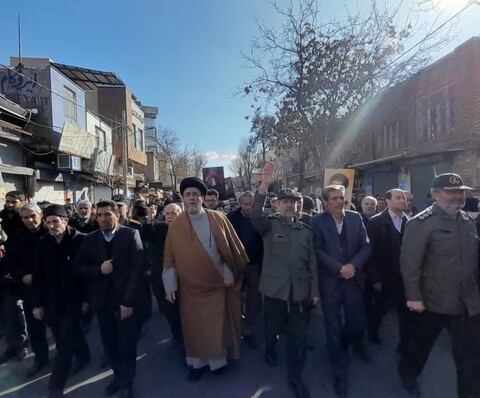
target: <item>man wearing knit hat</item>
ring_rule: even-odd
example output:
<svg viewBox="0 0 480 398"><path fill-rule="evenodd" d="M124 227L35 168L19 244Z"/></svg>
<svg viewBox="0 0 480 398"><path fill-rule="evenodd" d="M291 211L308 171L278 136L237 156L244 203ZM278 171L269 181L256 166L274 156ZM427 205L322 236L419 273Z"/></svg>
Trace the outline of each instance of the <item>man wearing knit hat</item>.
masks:
<svg viewBox="0 0 480 398"><path fill-rule="evenodd" d="M240 337L240 292L242 281L242 271L248 262L248 258L242 244L230 223L224 214L202 207L207 189L203 181L195 177L190 177L182 180L179 191L183 197L186 211L180 215L170 224L165 244L164 265L163 277L167 299L171 302L175 302L177 289L181 291L180 310L187 362L191 369L188 377L190 381L198 381L206 367L219 374L227 363L227 356L238 357Z"/></svg>
<svg viewBox="0 0 480 398"><path fill-rule="evenodd" d="M40 239L37 253L32 285L34 307L33 312L35 319L44 320L53 332L57 345L57 354L49 382L50 393L49 398L63 397L63 390L71 369L73 356L76 360L72 373L77 373L85 367L90 360L90 353L80 325L82 303L86 300L85 294L84 281L73 275L71 269L85 235L68 226L68 216L64 206L53 204L45 209L44 215L49 233Z"/></svg>

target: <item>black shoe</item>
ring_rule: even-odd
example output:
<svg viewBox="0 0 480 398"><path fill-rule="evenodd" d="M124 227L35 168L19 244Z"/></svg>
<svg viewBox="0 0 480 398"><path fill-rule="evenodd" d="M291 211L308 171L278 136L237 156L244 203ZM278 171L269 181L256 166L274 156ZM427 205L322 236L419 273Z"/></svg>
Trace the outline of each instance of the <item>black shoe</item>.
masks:
<svg viewBox="0 0 480 398"><path fill-rule="evenodd" d="M256 348L257 350L259 346L258 343L255 338L254 335L246 335L242 338L245 343L246 343L248 347L255 350Z"/></svg>
<svg viewBox="0 0 480 398"><path fill-rule="evenodd" d="M363 342L361 343L357 343L352 346L352 350L363 362L367 363L371 363L372 361L367 349L364 343Z"/></svg>
<svg viewBox="0 0 480 398"><path fill-rule="evenodd" d="M347 396L348 389L347 388L347 383L346 379L336 377L334 381L334 389L336 394L338 398L346 398Z"/></svg>
<svg viewBox="0 0 480 398"><path fill-rule="evenodd" d="M407 374L408 375L401 375L401 377L402 383L405 389L411 396L415 397L419 397L421 396L421 392L420 387L415 377Z"/></svg>
<svg viewBox="0 0 480 398"><path fill-rule="evenodd" d="M27 369L26 373L26 377L29 378L30 378L34 376L40 372L48 363L48 361L41 361L43 362L38 361L34 361L34 362L31 367Z"/></svg>
<svg viewBox="0 0 480 398"><path fill-rule="evenodd" d="M15 355L15 359L18 361L22 361L28 354L28 349L24 347L17 349Z"/></svg>
<svg viewBox="0 0 480 398"><path fill-rule="evenodd" d="M273 367L277 365L278 364L276 352L268 352L268 350L265 354L265 362L271 367Z"/></svg>
<svg viewBox="0 0 480 398"><path fill-rule="evenodd" d="M203 374L206 367L202 367L202 368L195 369L191 368L188 374L187 379L192 382L196 382L199 381Z"/></svg>
<svg viewBox="0 0 480 398"><path fill-rule="evenodd" d="M370 332L369 334L368 332L368 337L369 341L376 345L381 345L381 340L379 336L378 332Z"/></svg>
<svg viewBox="0 0 480 398"><path fill-rule="evenodd" d="M57 390L53 390L49 392L48 398L61 398L65 397L63 391Z"/></svg>
<svg viewBox="0 0 480 398"><path fill-rule="evenodd" d="M121 389L119 394L119 398L134 398L133 391L131 387L129 388L123 388Z"/></svg>
<svg viewBox="0 0 480 398"><path fill-rule="evenodd" d="M117 379L115 377L108 385L105 390L105 394L108 396L112 396L116 394L120 389L120 385Z"/></svg>
<svg viewBox="0 0 480 398"><path fill-rule="evenodd" d="M211 371L211 373L217 376L220 376L225 374L228 370L228 366L226 365Z"/></svg>
<svg viewBox="0 0 480 398"><path fill-rule="evenodd" d="M304 384L300 382L298 383L294 383L290 382L289 384L289 388L294 392L296 398L310 398L310 395Z"/></svg>
<svg viewBox="0 0 480 398"><path fill-rule="evenodd" d="M87 366L90 362L90 358L86 358L88 359L76 360L75 361L71 370L71 375L74 375L79 373L87 367Z"/></svg>

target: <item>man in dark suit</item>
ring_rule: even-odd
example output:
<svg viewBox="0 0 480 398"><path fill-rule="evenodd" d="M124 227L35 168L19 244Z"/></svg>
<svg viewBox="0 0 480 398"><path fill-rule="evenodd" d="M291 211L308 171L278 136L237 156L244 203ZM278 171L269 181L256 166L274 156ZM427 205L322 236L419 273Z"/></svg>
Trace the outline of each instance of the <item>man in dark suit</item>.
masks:
<svg viewBox="0 0 480 398"><path fill-rule="evenodd" d="M381 323L385 315L394 307L398 315L400 336L400 342L396 351L401 352L410 313L405 304L405 298L400 268L400 258L401 246L405 224L408 218L405 214L407 198L404 191L397 189L393 189L386 192L387 208L370 219L367 228L368 235L372 244L372 253L366 267L366 272L368 276L369 287L372 292L373 304L368 317L368 331L369 339L376 344L380 344L380 339L378 333Z"/></svg>
<svg viewBox="0 0 480 398"><path fill-rule="evenodd" d="M246 191L240 195L238 201L240 206L237 210L230 212L227 216L243 245L250 261L244 273L242 289L242 297L244 304L243 340L249 347L255 349L259 347L255 337L257 331L262 310L262 299L259 287L263 256L263 240L261 236L254 227L250 218L254 195L252 191Z"/></svg>
<svg viewBox="0 0 480 398"><path fill-rule="evenodd" d="M329 356L333 367L335 392L340 397L347 397L347 374L348 350L352 346L362 358L368 359L363 342L363 334L365 327L365 313L363 297L364 277L362 269L370 254L371 248L365 228L359 213L344 209L345 200L344 196L345 190L343 186L331 185L324 188L322 195L325 212L314 216L311 223L319 273L319 283L324 316ZM344 323L342 319L342 311L344 315Z"/></svg>
<svg viewBox="0 0 480 398"><path fill-rule="evenodd" d="M90 278L90 297L92 309L97 315L103 346L109 358L114 374L114 380L107 386L106 394L112 397L119 389L121 398L133 398L133 392L132 388L136 369L136 340L138 323L136 319L143 295L142 273L144 260L142 243L138 231L130 228L121 226L118 221L119 217L117 204L112 201L102 201L97 204L97 220L101 229L86 236L78 255L76 269L80 276Z"/></svg>

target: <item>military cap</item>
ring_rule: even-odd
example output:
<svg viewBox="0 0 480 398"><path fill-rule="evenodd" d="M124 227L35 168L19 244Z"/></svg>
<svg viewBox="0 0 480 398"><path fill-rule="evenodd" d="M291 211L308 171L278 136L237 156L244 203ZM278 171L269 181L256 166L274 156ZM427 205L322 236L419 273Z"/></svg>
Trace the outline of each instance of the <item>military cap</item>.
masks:
<svg viewBox="0 0 480 398"><path fill-rule="evenodd" d="M118 204L116 205L121 205L126 206L127 204L127 198L125 195L121 194L116 194L112 196L112 200Z"/></svg>
<svg viewBox="0 0 480 398"><path fill-rule="evenodd" d="M302 199L302 195L298 192L288 188L280 191L277 197L278 201L279 200L287 198L296 200L300 200Z"/></svg>
<svg viewBox="0 0 480 398"><path fill-rule="evenodd" d="M457 174L453 173L445 173L435 177L432 183L432 188L448 190L475 190L472 188L464 185L463 179Z"/></svg>

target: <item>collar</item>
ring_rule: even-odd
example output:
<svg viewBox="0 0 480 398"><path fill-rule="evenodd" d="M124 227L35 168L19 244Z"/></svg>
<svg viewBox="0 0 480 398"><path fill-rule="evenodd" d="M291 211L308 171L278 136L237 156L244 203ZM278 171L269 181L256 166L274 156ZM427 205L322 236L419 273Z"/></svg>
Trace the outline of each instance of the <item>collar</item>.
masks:
<svg viewBox="0 0 480 398"><path fill-rule="evenodd" d="M388 207L388 212L391 218L394 219L396 218L401 219L403 218L405 214L403 212L399 215L395 213L389 208Z"/></svg>
<svg viewBox="0 0 480 398"><path fill-rule="evenodd" d="M119 228L120 223L117 223L116 227L113 229L111 233L107 235L102 229L101 232L102 232L104 239L108 242L110 242L114 237Z"/></svg>
<svg viewBox="0 0 480 398"><path fill-rule="evenodd" d="M342 209L342 217L339 223L335 217L334 217L332 213L328 212L329 216L330 215L334 222L338 224L343 223L343 222L345 218L345 211L346 210Z"/></svg>

